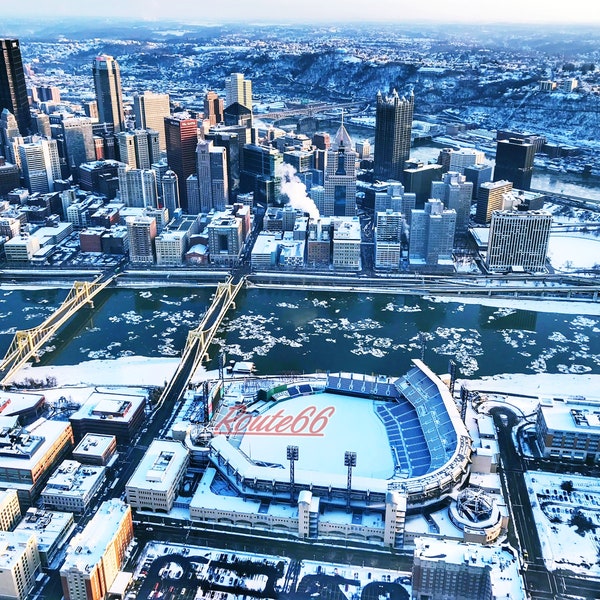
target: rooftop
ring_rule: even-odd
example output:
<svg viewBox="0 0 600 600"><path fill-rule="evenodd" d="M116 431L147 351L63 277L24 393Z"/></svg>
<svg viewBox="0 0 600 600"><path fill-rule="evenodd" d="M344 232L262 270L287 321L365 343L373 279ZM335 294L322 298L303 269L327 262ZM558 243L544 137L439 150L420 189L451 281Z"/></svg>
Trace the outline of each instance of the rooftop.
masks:
<svg viewBox="0 0 600 600"><path fill-rule="evenodd" d="M137 468L128 482L126 487L137 488L146 488L150 486L157 491L170 489L180 469L182 463L187 460L188 451L179 441L159 440L154 440L149 447Z"/></svg>

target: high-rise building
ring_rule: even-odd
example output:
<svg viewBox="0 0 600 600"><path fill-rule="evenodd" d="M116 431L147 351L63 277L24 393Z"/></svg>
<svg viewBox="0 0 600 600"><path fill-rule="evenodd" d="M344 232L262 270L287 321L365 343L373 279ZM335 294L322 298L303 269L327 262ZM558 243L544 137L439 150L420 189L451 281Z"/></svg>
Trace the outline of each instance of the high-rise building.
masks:
<svg viewBox="0 0 600 600"><path fill-rule="evenodd" d="M46 193L54 191L54 181L61 178L60 160L56 140L43 138L36 141L20 145L19 151L21 166L26 186L31 193L35 192Z"/></svg>
<svg viewBox="0 0 600 600"><path fill-rule="evenodd" d="M37 540L37 536L30 532L9 532L1 531L0 536L0 546L1 550L0 557L0 592L3 598L14 600L26 600L30 595L36 582L36 578L41 572L41 563Z"/></svg>
<svg viewBox="0 0 600 600"><path fill-rule="evenodd" d="M406 192L414 193L416 197L416 205L422 207L429 197L431 190L431 186L434 181L440 181L443 169L442 165L436 164L425 164L420 161L408 161L404 170L404 174L403 179Z"/></svg>
<svg viewBox="0 0 600 600"><path fill-rule="evenodd" d="M151 169L133 169L125 165L120 165L118 170L120 198L128 207L156 207L158 203L158 193L156 181L156 172Z"/></svg>
<svg viewBox="0 0 600 600"><path fill-rule="evenodd" d="M400 266L402 243L402 238L406 224L403 214L397 211L388 210L376 212L375 247L375 267L378 269L386 269L397 270Z"/></svg>
<svg viewBox="0 0 600 600"><path fill-rule="evenodd" d="M22 136L32 133L31 116L19 41L15 39L0 39L0 46L1 57L0 62L0 110L7 109L15 116Z"/></svg>
<svg viewBox="0 0 600 600"><path fill-rule="evenodd" d="M115 135L115 139L117 144L119 155L119 160L132 168L147 169L151 168L152 164L160 161L159 133L154 130L149 130L137 129L132 131L120 132Z"/></svg>
<svg viewBox="0 0 600 600"><path fill-rule="evenodd" d="M240 189L244 192L253 192L255 202L272 203L278 201L281 183L281 176L280 172L283 161L283 155L274 148L252 144L246 144L243 149L243 162L244 166L241 175Z"/></svg>
<svg viewBox="0 0 600 600"><path fill-rule="evenodd" d="M213 209L219 211L223 211L228 201L229 190L228 189L228 179L226 149L223 147L215 147L212 141L200 141L197 146L197 172L199 192L200 212L208 213Z"/></svg>
<svg viewBox="0 0 600 600"><path fill-rule="evenodd" d="M19 187L20 181L20 172L18 166L12 163L8 163L3 156L0 156L0 196L6 195L15 188Z"/></svg>
<svg viewBox="0 0 600 600"><path fill-rule="evenodd" d="M412 123L414 107L414 96L412 91L408 99L404 97L400 98L396 90L389 96L383 97L379 91L377 95L376 104L376 118L374 148L374 174L376 179L402 181L404 164L408 159L410 154Z"/></svg>
<svg viewBox="0 0 600 600"><path fill-rule="evenodd" d="M490 222L493 210L503 210L504 195L512 190L513 186L512 182L505 180L489 182L481 184L477 193L477 203L475 221L481 224L486 224Z"/></svg>
<svg viewBox="0 0 600 600"><path fill-rule="evenodd" d="M533 171L533 165L535 154L535 145L526 139L511 138L507 140L505 139L497 141L496 156L496 160L494 172L494 181L507 180L513 183L515 188L525 190L530 190Z"/></svg>
<svg viewBox="0 0 600 600"><path fill-rule="evenodd" d="M180 201L182 209L187 212L188 206L187 198L186 181L189 176L196 172L196 148L198 141L198 129L196 119L186 118L164 118L166 139L167 159L168 165L177 175L178 180Z"/></svg>
<svg viewBox="0 0 600 600"><path fill-rule="evenodd" d="M114 125L115 131L123 131L125 128L125 122L122 95L120 69L116 60L112 56L102 55L96 57L93 62L92 67L98 110L98 117L101 123L106 122Z"/></svg>
<svg viewBox="0 0 600 600"><path fill-rule="evenodd" d="M431 198L442 200L445 206L456 211L456 234L466 234L469 226L473 183L467 182L465 176L453 171L450 171L444 174L441 182L432 182L431 187Z"/></svg>
<svg viewBox="0 0 600 600"><path fill-rule="evenodd" d="M252 81L244 78L243 74L239 73L232 73L229 78L226 79L226 95L225 108L237 102L251 111L252 109Z"/></svg>
<svg viewBox="0 0 600 600"><path fill-rule="evenodd" d="M209 239L210 263L225 266L233 266L237 265L244 241L243 232L243 224L242 219L228 212L217 213L207 227Z"/></svg>
<svg viewBox="0 0 600 600"><path fill-rule="evenodd" d="M66 152L66 158L67 164L72 173L76 173L77 168L84 163L95 160L95 146L93 136L92 119L85 117L62 119L63 134Z"/></svg>
<svg viewBox="0 0 600 600"><path fill-rule="evenodd" d="M443 203L439 200L430 199L425 204L424 209L416 209L411 211L411 222L409 244L409 262L412 267L420 268L425 267L452 267L452 254L456 220L456 211L445 209Z"/></svg>
<svg viewBox="0 0 600 600"><path fill-rule="evenodd" d="M543 271L545 267L552 217L550 213L543 211L496 210L492 214L489 235L486 265L489 271L505 271L513 269L532 271Z"/></svg>
<svg viewBox="0 0 600 600"><path fill-rule="evenodd" d="M161 178L162 194L162 198L163 206L167 208L170 215L173 215L178 208L180 208L179 193L177 176L175 172L169 169L165 173Z"/></svg>
<svg viewBox="0 0 600 600"><path fill-rule="evenodd" d="M157 228L156 219L146 216L132 217L126 217L126 223L129 241L129 251L130 261L135 264L153 264L154 260L153 241L157 234Z"/></svg>
<svg viewBox="0 0 600 600"><path fill-rule="evenodd" d="M204 101L204 119L208 121L211 127L224 121L224 103L223 99L219 97L217 93L213 91L209 91L205 94Z"/></svg>
<svg viewBox="0 0 600 600"><path fill-rule="evenodd" d="M148 130L150 129L158 132L159 149L164 152L166 148L165 121L165 117L170 117L170 99L168 94L153 93L146 90L143 94L135 94L133 99L134 101L134 111L136 124L136 128Z"/></svg>
<svg viewBox="0 0 600 600"><path fill-rule="evenodd" d="M60 570L61 581L64 597L70 600L100 600L105 598L125 560L125 554L133 538L133 525L130 506L119 499L112 499L102 503L94 516L81 533L73 538L68 548L65 560Z"/></svg>
<svg viewBox="0 0 600 600"><path fill-rule="evenodd" d="M324 210L321 214L325 216L354 216L356 212L356 170L357 154L353 149L353 142L342 123L336 134L331 148L327 153L327 164L324 177Z"/></svg>
<svg viewBox="0 0 600 600"><path fill-rule="evenodd" d="M463 171L466 181L473 183L473 199L477 199L479 187L484 183L492 181L492 176L493 170L491 165L481 164L476 164L464 167Z"/></svg>

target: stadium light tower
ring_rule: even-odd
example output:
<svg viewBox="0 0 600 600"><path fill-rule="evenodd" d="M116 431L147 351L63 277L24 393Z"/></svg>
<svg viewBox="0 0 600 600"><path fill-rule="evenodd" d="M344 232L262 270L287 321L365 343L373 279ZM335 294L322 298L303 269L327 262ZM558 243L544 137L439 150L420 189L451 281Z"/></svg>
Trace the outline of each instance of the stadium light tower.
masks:
<svg viewBox="0 0 600 600"><path fill-rule="evenodd" d="M348 468L347 475L347 511L351 510L350 509L351 482L352 478L352 468L356 466L356 452L346 451L344 458L344 465Z"/></svg>
<svg viewBox="0 0 600 600"><path fill-rule="evenodd" d="M286 453L287 459L290 463L290 502L293 506L294 494L294 466L299 457L299 451L298 446L288 445Z"/></svg>

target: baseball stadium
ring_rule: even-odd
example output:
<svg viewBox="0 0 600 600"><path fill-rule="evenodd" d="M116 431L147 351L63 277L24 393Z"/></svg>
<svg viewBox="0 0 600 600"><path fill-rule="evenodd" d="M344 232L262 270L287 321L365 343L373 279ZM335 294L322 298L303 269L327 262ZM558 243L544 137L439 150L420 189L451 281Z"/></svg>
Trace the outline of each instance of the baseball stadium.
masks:
<svg viewBox="0 0 600 600"><path fill-rule="evenodd" d="M319 499L321 508L344 508L349 512L385 510L391 492L405 499L406 513L419 511L444 499L461 486L468 474L471 455L471 439L448 388L422 361L414 360L412 368L400 378L374 377L352 374L328 374L325 379L283 385L267 390L261 390L251 402L237 403L218 413L211 423L213 435L209 448L209 458L217 478L228 488L227 494L266 505L279 502L295 504L308 493Z"/></svg>

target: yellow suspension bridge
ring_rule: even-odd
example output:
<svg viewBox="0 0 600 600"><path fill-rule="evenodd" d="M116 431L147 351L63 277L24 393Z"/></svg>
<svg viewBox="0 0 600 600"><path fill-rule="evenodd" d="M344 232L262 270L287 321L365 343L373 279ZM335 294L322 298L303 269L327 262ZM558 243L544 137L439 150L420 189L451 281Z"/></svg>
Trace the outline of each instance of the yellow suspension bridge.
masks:
<svg viewBox="0 0 600 600"><path fill-rule="evenodd" d="M219 283L211 304L204 315L199 325L193 330L189 332L180 362L176 371L170 381L165 387L156 405L161 406L168 398L173 402L178 399L185 389L190 378L203 361L208 358L208 350L216 332L229 308L235 308L235 298L245 282L245 276L230 276L226 282Z"/></svg>
<svg viewBox="0 0 600 600"><path fill-rule="evenodd" d="M39 360L39 353L41 349L68 320L73 317L80 307L86 304L93 306L93 298L114 280L115 275L101 275L92 282L84 281L76 281L63 303L41 324L31 329L17 331L0 365L0 385L4 387L9 386L14 375L31 359Z"/></svg>

